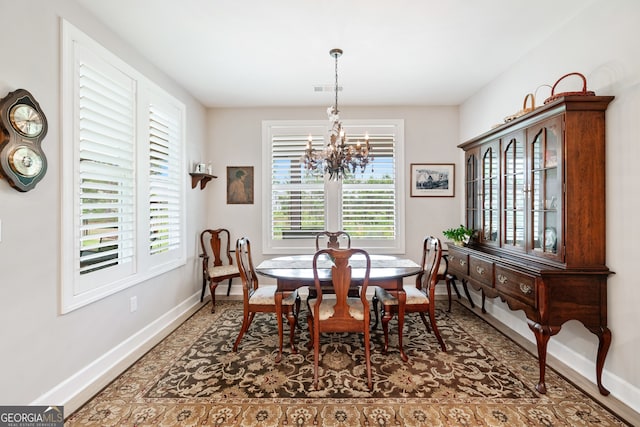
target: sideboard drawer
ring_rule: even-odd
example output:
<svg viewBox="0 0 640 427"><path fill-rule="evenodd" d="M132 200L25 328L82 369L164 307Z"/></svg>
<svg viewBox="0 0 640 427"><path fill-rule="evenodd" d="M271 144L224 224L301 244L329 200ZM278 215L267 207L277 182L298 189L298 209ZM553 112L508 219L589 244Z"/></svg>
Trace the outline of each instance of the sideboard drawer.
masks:
<svg viewBox="0 0 640 427"><path fill-rule="evenodd" d="M497 289L505 294L513 297L533 307L537 307L536 288L536 278L510 269L504 266L496 265L496 272L495 285Z"/></svg>
<svg viewBox="0 0 640 427"><path fill-rule="evenodd" d="M460 274L464 276L468 275L468 255L464 253L449 249L447 257L448 263L448 267L449 273L454 274Z"/></svg>
<svg viewBox="0 0 640 427"><path fill-rule="evenodd" d="M476 281L483 284L493 287L493 263L489 261L471 256L469 256L469 276Z"/></svg>

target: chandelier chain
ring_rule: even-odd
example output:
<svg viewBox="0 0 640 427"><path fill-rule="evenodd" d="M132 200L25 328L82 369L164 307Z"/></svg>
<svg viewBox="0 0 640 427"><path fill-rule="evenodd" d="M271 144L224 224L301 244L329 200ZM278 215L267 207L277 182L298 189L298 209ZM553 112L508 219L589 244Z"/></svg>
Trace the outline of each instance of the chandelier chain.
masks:
<svg viewBox="0 0 640 427"><path fill-rule="evenodd" d="M317 153L313 146L313 139L310 134L302 159L305 169L310 172L318 172L327 174L330 180L340 180L359 169L363 174L368 164L373 161L368 134L364 135L364 145L359 141L355 146L346 144L346 136L339 117L338 100L339 85L338 76L338 59L344 52L340 49L332 49L329 54L335 58L335 104L326 109L331 123L331 129L328 143L323 151Z"/></svg>

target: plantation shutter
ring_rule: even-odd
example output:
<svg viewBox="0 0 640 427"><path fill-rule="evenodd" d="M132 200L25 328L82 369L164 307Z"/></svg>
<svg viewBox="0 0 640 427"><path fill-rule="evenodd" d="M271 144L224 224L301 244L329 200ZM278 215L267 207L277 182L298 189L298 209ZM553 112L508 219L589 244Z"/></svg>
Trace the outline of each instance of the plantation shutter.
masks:
<svg viewBox="0 0 640 427"><path fill-rule="evenodd" d="M79 178L76 191L79 196L79 262L76 266L80 275L103 269L115 268L124 264L132 265L134 254L135 222L134 151L134 108L135 84L129 77L103 64L98 68L87 62L82 62L78 67L79 91L78 96Z"/></svg>
<svg viewBox="0 0 640 427"><path fill-rule="evenodd" d="M302 161L302 157L309 138L309 134L296 130L292 132L274 133L271 140L271 205L272 209L271 222L271 236L272 240L305 239L314 238L316 233L325 229L324 184L322 177L314 176L306 173ZM323 143L323 135L312 136L314 149L322 149Z"/></svg>
<svg viewBox="0 0 640 427"><path fill-rule="evenodd" d="M368 137L374 159L367 167L364 172L357 170L353 172L344 180L342 188L342 229L350 234L352 239L374 241L395 239L397 235L396 162L395 155L395 138L394 133L388 130L376 133L367 132ZM355 145L359 141L364 141L364 135L349 133L349 144Z"/></svg>
<svg viewBox="0 0 640 427"><path fill-rule="evenodd" d="M342 230L350 233L352 245L385 253L403 253L405 244L403 219L404 205L403 143L404 137L404 121L389 119L343 121L347 144L351 146L363 145L367 137L371 148L372 161L363 169L350 170L346 177L338 181L329 180L322 172L322 164L315 171L305 170L304 160L305 150L310 139L316 154L320 154L326 149L330 130L328 121L263 121L263 131L264 184L263 203L266 209L263 219L263 253L298 253L315 247L315 234L323 230L334 231Z"/></svg>
<svg viewBox="0 0 640 427"><path fill-rule="evenodd" d="M181 238L181 194L180 187L181 183L180 174L181 155L180 146L181 122L180 111L172 110L170 107L152 103L149 107L149 219L149 251L151 255L178 249L180 248Z"/></svg>

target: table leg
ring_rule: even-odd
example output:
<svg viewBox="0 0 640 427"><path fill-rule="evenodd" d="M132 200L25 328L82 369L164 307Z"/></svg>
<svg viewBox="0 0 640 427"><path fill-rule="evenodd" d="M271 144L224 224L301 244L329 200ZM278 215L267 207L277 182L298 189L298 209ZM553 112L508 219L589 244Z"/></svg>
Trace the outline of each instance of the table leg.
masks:
<svg viewBox="0 0 640 427"><path fill-rule="evenodd" d="M403 347L403 330L404 320L406 301L406 294L403 289L399 289L397 297L398 297L398 335L399 349L401 357L404 362L408 362L408 357L405 353Z"/></svg>
<svg viewBox="0 0 640 427"><path fill-rule="evenodd" d="M284 330L283 332L282 311L282 305L283 291L276 291L274 296L275 298L275 304L276 318L278 326L278 336L279 346L278 353L275 359L275 362L278 363L280 362L282 357L283 343L283 336Z"/></svg>

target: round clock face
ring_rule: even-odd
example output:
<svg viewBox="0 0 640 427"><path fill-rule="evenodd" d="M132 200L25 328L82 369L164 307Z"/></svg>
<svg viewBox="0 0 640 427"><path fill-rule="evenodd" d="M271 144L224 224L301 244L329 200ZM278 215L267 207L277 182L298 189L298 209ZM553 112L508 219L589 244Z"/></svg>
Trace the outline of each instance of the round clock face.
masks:
<svg viewBox="0 0 640 427"><path fill-rule="evenodd" d="M18 104L11 108L10 113L10 120L13 127L21 134L27 137L36 137L42 132L43 126L43 120L41 114L31 106L26 104Z"/></svg>
<svg viewBox="0 0 640 427"><path fill-rule="evenodd" d="M19 174L26 177L33 177L37 175L41 172L43 165L42 159L39 154L29 147L25 146L21 146L12 151L12 152L9 156L9 164L14 171Z"/></svg>

